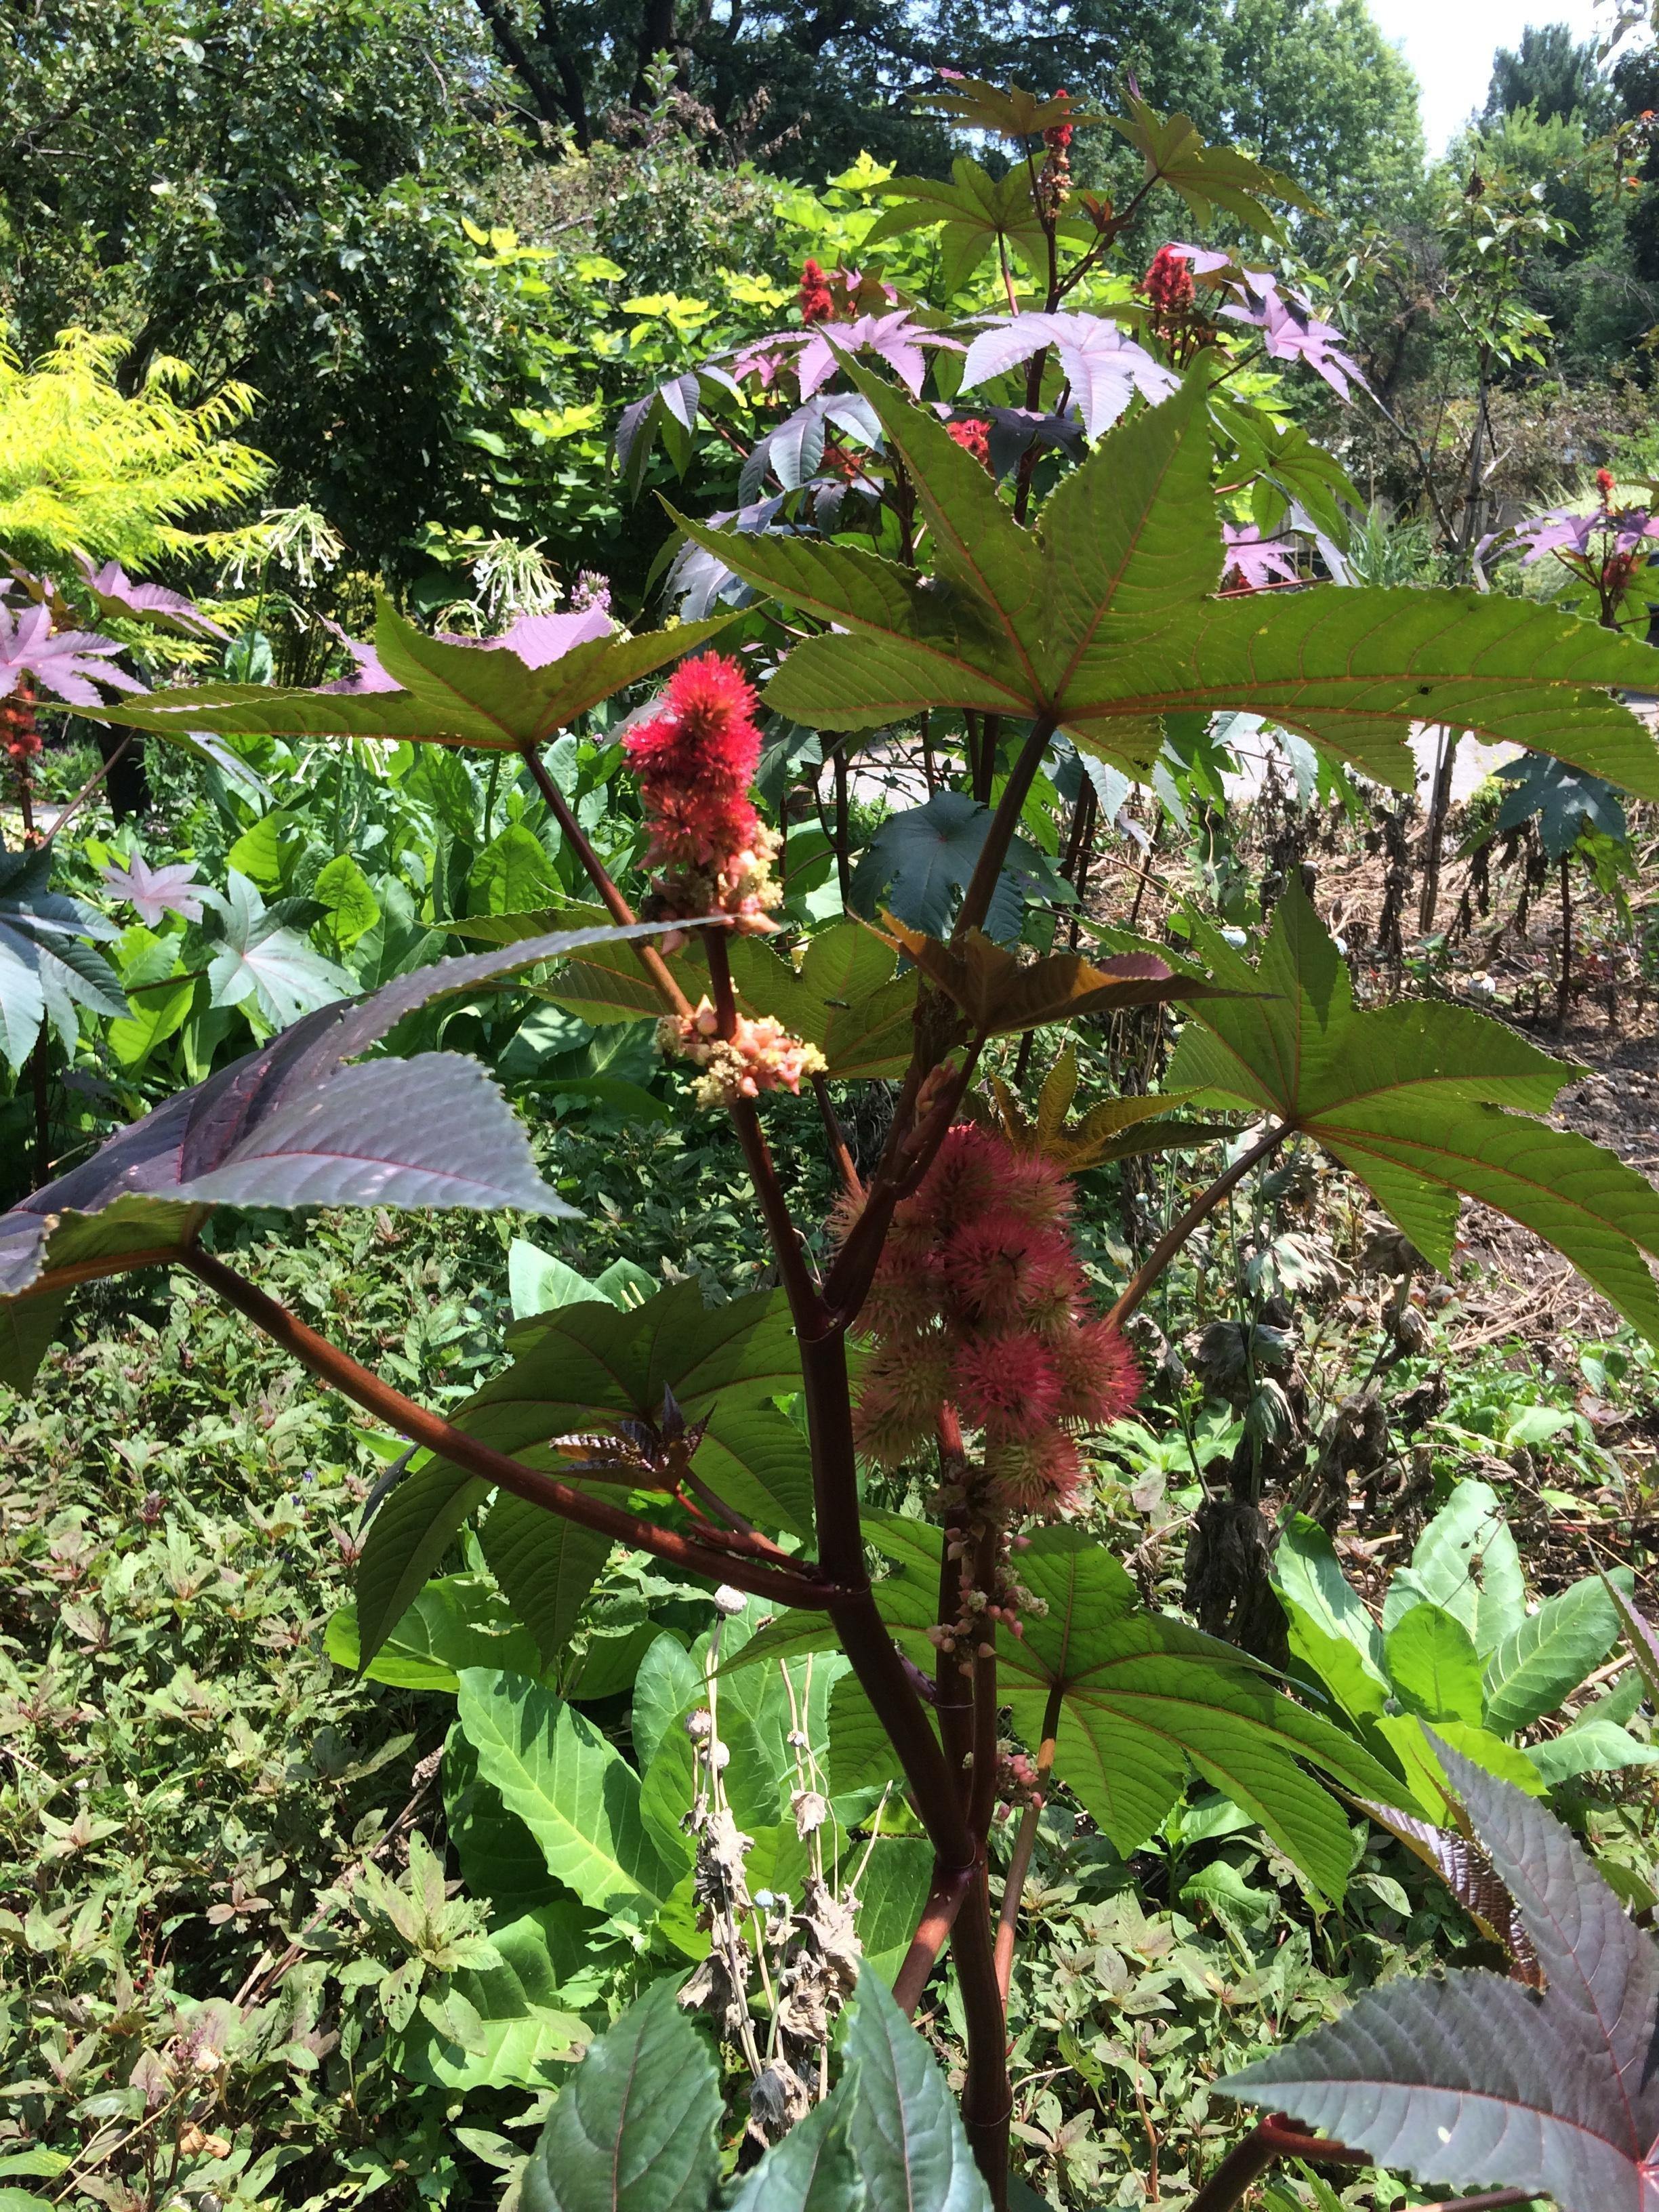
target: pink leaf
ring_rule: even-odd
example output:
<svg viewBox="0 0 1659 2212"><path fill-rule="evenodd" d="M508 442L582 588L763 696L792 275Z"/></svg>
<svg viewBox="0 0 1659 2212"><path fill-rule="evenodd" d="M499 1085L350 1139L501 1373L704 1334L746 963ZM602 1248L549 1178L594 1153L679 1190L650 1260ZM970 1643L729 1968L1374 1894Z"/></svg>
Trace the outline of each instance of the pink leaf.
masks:
<svg viewBox="0 0 1659 2212"><path fill-rule="evenodd" d="M202 919L203 901L188 888L196 883L195 864L173 863L153 870L141 855L135 854L126 870L113 863L105 867L102 880L112 896L132 904L144 925L154 927L165 912L173 912L190 922Z"/></svg>
<svg viewBox="0 0 1659 2212"><path fill-rule="evenodd" d="M962 380L963 389L973 388L1048 347L1054 349L1091 440L1104 431L1122 414L1136 390L1154 405L1177 389L1180 379L1108 319L1071 313L1028 313L1000 319L975 339L969 349Z"/></svg>

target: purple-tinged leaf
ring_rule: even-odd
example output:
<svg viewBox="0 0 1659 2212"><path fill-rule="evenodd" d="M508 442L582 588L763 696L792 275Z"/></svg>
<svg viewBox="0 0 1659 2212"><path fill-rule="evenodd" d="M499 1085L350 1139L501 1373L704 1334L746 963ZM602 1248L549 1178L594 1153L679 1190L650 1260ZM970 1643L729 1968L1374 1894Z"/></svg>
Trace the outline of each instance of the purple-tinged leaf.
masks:
<svg viewBox="0 0 1659 2212"><path fill-rule="evenodd" d="M136 620L193 640L228 641L229 633L200 611L189 599L157 584L136 581L127 576L118 562L112 560L95 571L85 556L76 556L84 586L100 615Z"/></svg>
<svg viewBox="0 0 1659 2212"><path fill-rule="evenodd" d="M1264 538L1255 525L1224 524L1224 575L1237 572L1248 589L1259 590L1275 581L1301 581L1293 544L1282 537Z"/></svg>
<svg viewBox="0 0 1659 2212"><path fill-rule="evenodd" d="M374 644L352 639L340 624L324 616L321 625L350 656L355 665L352 673L319 687L322 692L332 694L392 693L402 687L384 670Z"/></svg>
<svg viewBox="0 0 1659 2212"><path fill-rule="evenodd" d="M309 1205L486 1209L511 1206L550 1216L574 1217L574 1212L542 1181L525 1130L478 1063L460 1054L439 1051L410 1060L371 1061L343 1068L319 1091L289 1099L264 1120L224 1164L182 1188L191 1202L278 1206Z"/></svg>
<svg viewBox="0 0 1659 2212"><path fill-rule="evenodd" d="M555 1214L567 1211L551 1192L530 1193L521 1138L503 1102L483 1094L472 1075L417 1076L424 1060L375 1061L362 1068L347 1066L410 1013L437 1000L501 987L528 970L590 946L653 936L672 925L653 923L551 933L416 970L365 998L335 1003L307 1016L252 1053L116 1134L88 1160L0 1216L0 1299L53 1290L52 1269L74 1269L67 1279L118 1272L136 1254L179 1249L216 1203L512 1204ZM398 1103L404 1091L426 1102L419 1114L405 1115ZM491 1179L512 1198L479 1196ZM374 1182L381 1194L370 1202L354 1196ZM270 1194L279 1187L304 1193L283 1200ZM387 1130L406 1133L390 1151Z"/></svg>
<svg viewBox="0 0 1659 2212"><path fill-rule="evenodd" d="M1394 1835L1425 1864L1432 1869L1490 1940L1502 1944L1511 1957L1511 1978L1535 1989L1543 1984L1535 1951L1510 1894L1480 1847L1454 1829L1441 1827L1402 1810L1364 1799L1358 1802L1371 1820Z"/></svg>
<svg viewBox="0 0 1659 2212"><path fill-rule="evenodd" d="M73 630L52 635L51 607L44 604L32 605L15 612L0 603L0 697L9 696L23 676L32 677L40 686L70 704L99 708L105 703L95 684L125 691L143 691L145 687L136 678L108 664L108 658L125 649L119 642L94 634Z"/></svg>
<svg viewBox="0 0 1659 2212"><path fill-rule="evenodd" d="M1632 1656L1647 1690L1649 1701L1659 1709L1659 1636L1632 1601L1604 1572L1601 1578L1610 1595Z"/></svg>
<svg viewBox="0 0 1659 2212"><path fill-rule="evenodd" d="M1633 1923L1571 1834L1529 1796L1435 1743L1494 1872L1512 1896L1546 1979L1542 1996L1484 1972L1451 1973L1442 1981L1401 1979L1363 1996L1344 2015L1219 2084L1227 2094L1269 2105L1429 2184L1519 2189L1553 2198L1562 2212L1659 2212L1659 1947Z"/></svg>
<svg viewBox="0 0 1659 2212"><path fill-rule="evenodd" d="M1181 380L1108 319L1079 313L1060 313L1052 314L1028 313L1000 319L973 340L963 367L962 389L971 389L1047 349L1054 349L1091 441L1121 416L1137 390L1154 405L1177 390Z"/></svg>
<svg viewBox="0 0 1659 2212"><path fill-rule="evenodd" d="M1275 278L1261 271L1245 271L1243 283L1233 288L1238 298L1219 309L1224 316L1260 329L1266 353L1273 359L1302 360L1346 400L1350 397L1350 380L1364 387L1364 379L1357 364L1340 348L1341 334L1334 326L1315 317L1309 302L1298 294L1281 295Z"/></svg>
<svg viewBox="0 0 1659 2212"><path fill-rule="evenodd" d="M197 870L194 863L174 863L152 869L141 854L135 854L126 869L112 862L104 868L101 880L112 896L132 905L142 922L152 928L167 911L177 914L188 922L200 921L204 910L202 896L190 888L196 884Z"/></svg>
<svg viewBox="0 0 1659 2212"><path fill-rule="evenodd" d="M809 400L838 371L844 357L868 351L884 362L914 396L919 394L926 370L925 348L963 350L959 342L914 322L908 309L899 308L881 315L866 314L849 320L778 332L748 343L732 362L738 377L757 370L769 383L782 361L793 351L800 397Z"/></svg>
<svg viewBox="0 0 1659 2212"><path fill-rule="evenodd" d="M1183 259L1188 263L1194 276L1206 276L1224 270L1231 270L1236 266L1233 257L1226 252L1209 249L1179 241L1172 241L1164 250L1172 256Z"/></svg>

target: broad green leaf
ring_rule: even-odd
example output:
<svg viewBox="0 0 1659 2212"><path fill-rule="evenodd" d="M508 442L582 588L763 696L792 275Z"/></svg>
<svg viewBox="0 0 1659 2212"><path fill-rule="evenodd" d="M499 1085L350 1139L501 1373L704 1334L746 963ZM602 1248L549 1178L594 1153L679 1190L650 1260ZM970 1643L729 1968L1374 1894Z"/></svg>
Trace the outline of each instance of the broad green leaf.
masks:
<svg viewBox="0 0 1659 2212"><path fill-rule="evenodd" d="M506 1808L497 1790L479 1774L477 1752L457 1723L445 1739L442 1769L446 1832L471 1894L489 1899L498 1920L508 1922L554 1904L568 1907L574 1901L550 1872L536 1840L525 1823Z"/></svg>
<svg viewBox="0 0 1659 2212"><path fill-rule="evenodd" d="M460 1674L457 1718L477 1755L479 1773L536 1838L550 1872L583 1903L599 1911L649 1921L672 1887L673 1876L653 1850L639 1814L639 1777L602 1735L554 1693L522 1677L467 1668Z"/></svg>
<svg viewBox="0 0 1659 2212"><path fill-rule="evenodd" d="M100 710L99 718L174 737L194 732L234 735L345 736L394 738L498 750L541 745L600 700L696 649L732 619L731 613L664 631L590 639L537 667L498 646L450 644L417 630L382 599L375 624L374 647L382 668L399 689L347 693L210 683L147 694Z"/></svg>
<svg viewBox="0 0 1659 2212"><path fill-rule="evenodd" d="M902 2014L878 1976L861 1975L848 2021L844 2051L855 2078L847 2128L866 2189L868 2212L989 2212L990 2200L969 2147L956 2104L927 2044Z"/></svg>
<svg viewBox="0 0 1659 2212"><path fill-rule="evenodd" d="M1279 1588L1278 1594L1285 1613L1290 1649L1362 1732L1385 1711L1389 1692L1385 1680L1374 1674L1351 1642L1322 1628L1317 1619Z"/></svg>
<svg viewBox="0 0 1659 2212"><path fill-rule="evenodd" d="M730 949L732 975L744 1007L757 1015L773 1015L794 1036L817 1046L825 1054L827 1076L836 1079L887 1079L903 1074L911 1057L916 981L914 973L897 975L898 954L884 939L854 921L833 924L809 939L799 969L769 950L758 936L733 936Z"/></svg>
<svg viewBox="0 0 1659 2212"><path fill-rule="evenodd" d="M330 1618L325 1638L325 1649L336 1663L391 1686L455 1693L461 1668L479 1668L534 1675L541 1663L534 1638L483 1577L454 1574L427 1583L364 1666L361 1658L355 1605L342 1606Z"/></svg>
<svg viewBox="0 0 1659 2212"><path fill-rule="evenodd" d="M1133 1587L1120 1565L1079 1530L1040 1531L1020 1559L1020 1578L1049 1605L1047 1616L1028 1618L1020 1640L998 1627L1003 1692L1027 1743L1040 1741L1050 1689L1062 1691L1055 1769L1123 1854L1140 1847L1179 1798L1189 1760L1207 1780L1250 1814L1330 1897L1342 1896L1352 1853L1346 1823L1334 1800L1296 1763L1306 1758L1358 1794L1397 1802L1401 1784L1344 1732L1294 1703L1234 1650L1169 1618L1134 1609Z"/></svg>
<svg viewBox="0 0 1659 2212"><path fill-rule="evenodd" d="M1482 1727L1452 1722L1437 1722L1431 1726L1414 1715L1403 1714L1382 1717L1375 1725L1398 1761L1419 1808L1438 1826L1449 1821L1449 1786L1444 1765L1435 1748L1435 1740L1449 1744L1460 1756L1517 1788L1541 1796L1545 1787L1523 1751Z"/></svg>
<svg viewBox="0 0 1659 2212"><path fill-rule="evenodd" d="M449 1974L430 1992L393 2048L393 2064L407 2078L453 2091L512 2087L532 2089L562 2081L589 2037L583 2020L560 2001L559 1983L581 1970L594 1917L573 1900L564 1899L490 1930L489 1941L501 1957L499 1966Z"/></svg>
<svg viewBox="0 0 1659 2212"><path fill-rule="evenodd" d="M1284 1522L1274 1559L1274 1580L1282 1597L1294 1603L1325 1636L1346 1642L1366 1674L1379 1686L1387 1686L1381 1632L1361 1598L1343 1575L1331 1538L1319 1522L1297 1513Z"/></svg>
<svg viewBox="0 0 1659 2212"><path fill-rule="evenodd" d="M541 840L521 823L512 823L498 834L473 864L466 883L471 912L492 915L516 915L543 906L560 895L561 884Z"/></svg>
<svg viewBox="0 0 1659 2212"><path fill-rule="evenodd" d="M565 1463L549 1442L607 1425L619 1418L659 1422L669 1389L689 1422L709 1422L695 1462L700 1478L746 1517L804 1534L811 1525L811 1478L805 1438L769 1401L799 1387L799 1354L782 1293L755 1293L716 1308L706 1306L698 1283L680 1284L629 1310L597 1300L564 1307L514 1322L507 1335L513 1364L465 1402L451 1418L468 1434L529 1464L559 1470Z"/></svg>
<svg viewBox="0 0 1659 2212"><path fill-rule="evenodd" d="M676 1636L665 1630L652 1643L639 1667L634 1683L630 1728L635 1759L641 1773L647 1771L665 1734L698 1701L703 1688L701 1669Z"/></svg>
<svg viewBox="0 0 1659 2212"><path fill-rule="evenodd" d="M1591 1576L1546 1601L1508 1633L1489 1656L1485 1669L1486 1724L1498 1734L1509 1737L1558 1710L1566 1697L1607 1657L1619 1638L1620 1621L1602 1581Z"/></svg>
<svg viewBox="0 0 1659 2212"><path fill-rule="evenodd" d="M325 908L327 930L338 947L352 946L380 921L381 908L371 884L356 859L349 854L340 854L325 864L310 889L310 896Z"/></svg>
<svg viewBox="0 0 1659 2212"><path fill-rule="evenodd" d="M738 2182L729 2212L860 2212L865 2202L865 2190L848 2139L852 2100L839 2085L835 2095L815 2106Z"/></svg>
<svg viewBox="0 0 1659 2212"><path fill-rule="evenodd" d="M1470 1633L1483 1660L1527 1617L1525 1586L1518 1552L1493 1489L1476 1478L1464 1478L1456 1484L1443 1506L1432 1516L1417 1541L1410 1565L1395 1573L1384 1598L1383 1625L1389 1630L1412 1605L1427 1601L1452 1613Z"/></svg>
<svg viewBox="0 0 1659 2212"><path fill-rule="evenodd" d="M951 441L928 414L869 384L890 440L919 462L939 569L927 580L850 548L789 536L683 525L689 535L754 587L834 627L797 645L768 688L767 702L793 720L819 728L869 728L945 707L1054 721L1085 747L1140 775L1158 755L1165 717L1251 711L1405 789L1415 776L1407 740L1414 726L1436 721L1547 753L1643 795L1659 796L1659 749L1638 718L1607 693L1651 686L1650 647L1537 603L1466 591L1356 588L1330 585L1228 599L1208 596L1220 569L1219 533L1208 477L1203 366L1178 395L1116 427L1094 460L1063 480L1030 532L1020 532L983 473L938 449ZM1199 151L1215 173L1240 158ZM1047 583L1033 587L1035 555Z"/></svg>
<svg viewBox="0 0 1659 2212"><path fill-rule="evenodd" d="M562 1306L594 1299L599 1287L566 1263L524 1239L514 1239L508 1249L508 1289L515 1321Z"/></svg>
<svg viewBox="0 0 1659 2212"><path fill-rule="evenodd" d="M1525 1747L1525 1755L1540 1778L1550 1787L1587 1772L1612 1771L1659 1763L1659 1746L1638 1741L1614 1721L1591 1713L1558 1735Z"/></svg>
<svg viewBox="0 0 1659 2212"><path fill-rule="evenodd" d="M855 1887L859 1903L856 1926L866 1970L890 1986L897 1976L925 1905L933 1875L933 1855L930 1844L919 1837L878 1838ZM855 1865L865 1847L855 1844L848 1848Z"/></svg>
<svg viewBox="0 0 1659 2212"><path fill-rule="evenodd" d="M1386 1662L1392 1685L1401 1703L1411 1712L1437 1723L1456 1722L1476 1727L1482 1725L1483 1708L1480 1663L1469 1633L1454 1616L1432 1604L1419 1604L1405 1613L1388 1633L1385 1642Z"/></svg>
<svg viewBox="0 0 1659 2212"><path fill-rule="evenodd" d="M1487 1017L1441 1005L1356 1010L1345 966L1297 882L1279 904L1259 970L1250 969L1206 923L1190 918L1196 948L1220 985L1271 995L1195 1003L1168 1072L1169 1086L1197 1091L1205 1104L1235 1103L1267 1111L1317 1140L1364 1182L1411 1241L1440 1269L1449 1268L1460 1193L1481 1200L1551 1242L1643 1332L1659 1341L1659 1295L1644 1252L1659 1256L1659 1194L1642 1176L1586 1139L1530 1119L1573 1074Z"/></svg>
<svg viewBox="0 0 1659 2212"><path fill-rule="evenodd" d="M550 1667L562 1656L576 1626L584 1601L604 1566L611 1551L611 1539L509 1493L501 1492L478 1532L483 1554L507 1599L531 1636L543 1667ZM533 1671L513 1662L496 1662L509 1671Z"/></svg>
<svg viewBox="0 0 1659 2212"><path fill-rule="evenodd" d="M489 1486L480 1479L459 1474L448 1463L420 1451L381 1501L371 1520L356 1571L354 1626L359 1652L357 1665L370 1664L439 1565L468 1516L489 1494Z"/></svg>
<svg viewBox="0 0 1659 2212"><path fill-rule="evenodd" d="M588 2052L558 2097L525 2172L520 2197L526 2212L710 2212L721 2171L715 2133L724 2117L717 2071L706 2043L678 2004L678 1982L672 1977L656 1980Z"/></svg>

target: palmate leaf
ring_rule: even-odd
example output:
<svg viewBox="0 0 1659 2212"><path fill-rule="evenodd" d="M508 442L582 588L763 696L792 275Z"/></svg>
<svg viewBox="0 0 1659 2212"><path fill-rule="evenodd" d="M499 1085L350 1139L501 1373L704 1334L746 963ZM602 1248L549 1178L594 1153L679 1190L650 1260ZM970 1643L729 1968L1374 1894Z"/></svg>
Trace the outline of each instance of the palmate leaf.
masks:
<svg viewBox="0 0 1659 2212"><path fill-rule="evenodd" d="M1155 955L1112 954L1109 967L1097 966L1077 954L1062 952L1026 963L975 928L949 945L887 918L889 929L898 947L961 1009L972 1036L989 1037L1135 1006L1208 995L1211 987L1176 973Z"/></svg>
<svg viewBox="0 0 1659 2212"><path fill-rule="evenodd" d="M842 921L809 939L799 969L751 936L733 936L729 947L732 977L745 1012L776 1017L792 1035L817 1046L824 1054L827 1076L837 1079L890 1078L903 1074L911 1056L916 976L897 975L898 957L893 947L858 922Z"/></svg>
<svg viewBox="0 0 1659 2212"><path fill-rule="evenodd" d="M1000 239L1039 273L1046 269L1047 240L1033 204L1029 180L1023 168L1012 168L1000 179L994 180L981 165L960 155L952 161L952 181L920 178L894 178L884 189L889 194L907 196L884 209L864 239L866 248L893 236L942 225L942 291L947 298L960 289Z"/></svg>
<svg viewBox="0 0 1659 2212"><path fill-rule="evenodd" d="M1486 1972L1455 1972L1439 1981L1401 1979L1361 1997L1345 2014L1219 2084L1226 2094L1285 2111L1422 2181L1456 2189L1512 2188L1549 2197L1565 2212L1659 2212L1659 2075L1653 2063L1659 2027L1659 1948L1633 1923L1570 1832L1525 1795L1492 1779L1446 1746L1440 1753L1493 1871L1512 1897L1547 1984L1542 1994Z"/></svg>
<svg viewBox="0 0 1659 2212"><path fill-rule="evenodd" d="M769 1400L799 1387L799 1358L782 1293L756 1293L708 1309L697 1283L689 1281L628 1310L605 1301L581 1302L514 1322L507 1337L514 1364L450 1414L457 1428L501 1452L579 1481L551 1441L607 1427L619 1419L657 1422L670 1389L689 1424L708 1422L692 1462L698 1477L749 1520L803 1534L811 1528L811 1474L805 1437ZM356 1597L362 1650L373 1655L434 1570L464 1521L484 1500L489 1486L444 1460L414 1464L375 1513L357 1567ZM545 1644L557 1640L589 1552L558 1554L560 1580L534 1598L534 1626ZM523 1517L514 1513L491 1538L499 1502L486 1525L486 1542L497 1541L494 1565L526 1589L533 1573L534 1547Z"/></svg>
<svg viewBox="0 0 1659 2212"><path fill-rule="evenodd" d="M1219 984L1273 995L1196 1002L1168 1073L1170 1085L1199 1091L1203 1104L1241 1104L1267 1111L1318 1141L1363 1182L1417 1248L1443 1272L1450 1267L1460 1192L1507 1214L1551 1243L1643 1333L1659 1341L1659 1298L1644 1252L1659 1256L1659 1196L1644 1177L1589 1140L1526 1117L1544 1111L1573 1073L1488 1018L1449 1006L1415 1001L1374 1010L1353 1007L1347 970L1298 883L1279 903L1259 969L1252 969L1207 924L1194 917L1194 945Z"/></svg>
<svg viewBox="0 0 1659 2212"><path fill-rule="evenodd" d="M1048 1606L1046 1615L1027 1617L1021 1639L998 1627L999 1692L1028 1745L1040 1742L1051 1692L1061 1691L1055 1771L1124 1855L1139 1848L1179 1800L1190 1765L1255 1817L1328 1896L1342 1897L1352 1857L1351 1837L1340 1806L1297 1763L1306 1759L1354 1793L1392 1803L1410 1803L1399 1780L1345 1733L1282 1694L1267 1673L1227 1645L1139 1606L1133 1583L1117 1561L1082 1529L1061 1525L1036 1531L1019 1557L1020 1580ZM897 1640L921 1663L933 1655L925 1632L936 1607L940 1533L927 1524L866 1514L866 1534L899 1569L876 1584L877 1602Z"/></svg>
<svg viewBox="0 0 1659 2212"><path fill-rule="evenodd" d="M1647 646L1536 604L1467 592L1312 587L1216 599L1223 548L1212 498L1206 366L1200 364L1176 396L1117 425L1053 494L1032 532L1018 526L988 478L930 414L860 372L856 379L915 480L929 525L937 574L927 580L848 546L683 526L749 584L836 627L797 646L767 689L768 702L795 721L828 729L873 727L938 706L1054 720L1082 746L1141 775L1160 750L1166 714L1253 711L1403 789L1415 775L1407 740L1414 724L1434 720L1548 753L1642 795L1659 795L1659 750L1640 720L1605 691L1650 688L1655 665Z"/></svg>
<svg viewBox="0 0 1659 2212"><path fill-rule="evenodd" d="M1263 236L1278 237L1280 227L1263 203L1269 197L1311 213L1316 207L1287 176L1265 167L1229 147L1206 147L1191 118L1178 112L1164 118L1132 92L1125 96L1126 114L1106 118L1143 157L1147 183L1161 180L1180 194L1200 222L1207 225L1216 207Z"/></svg>
<svg viewBox="0 0 1659 2212"><path fill-rule="evenodd" d="M130 1011L116 972L86 939L112 940L120 933L105 916L77 900L49 890L52 849L49 846L13 854L0 848L0 1054L15 1072L29 1056L45 1022L49 1021L72 1054L78 1033L76 1008L118 1018Z"/></svg>
<svg viewBox="0 0 1659 2212"><path fill-rule="evenodd" d="M198 1087L177 1095L111 1139L88 1161L0 1216L0 1300L52 1291L182 1249L216 1205L514 1207L553 1216L572 1212L540 1178L524 1128L475 1061L448 1053L350 1064L410 1013L441 998L495 988L589 940L651 936L662 924L558 933L418 969L367 997L320 1008Z"/></svg>
<svg viewBox="0 0 1659 2212"><path fill-rule="evenodd" d="M617 691L696 648L733 618L731 613L665 631L586 639L537 666L496 646L447 642L416 629L383 599L377 615L374 647L381 669L395 688L354 692L210 684L149 694L140 702L99 709L100 716L167 736L203 732L224 735L361 736L513 751L544 744L580 714Z"/></svg>

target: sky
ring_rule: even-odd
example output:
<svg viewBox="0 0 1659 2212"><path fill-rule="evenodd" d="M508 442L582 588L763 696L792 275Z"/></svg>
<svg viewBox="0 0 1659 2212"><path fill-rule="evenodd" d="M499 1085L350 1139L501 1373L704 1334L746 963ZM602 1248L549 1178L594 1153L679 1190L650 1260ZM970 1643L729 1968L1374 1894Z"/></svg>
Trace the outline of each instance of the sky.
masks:
<svg viewBox="0 0 1659 2212"><path fill-rule="evenodd" d="M1524 27L1565 21L1577 40L1584 40L1609 21L1614 11L1605 4L1600 9L1590 0L1370 0L1370 14L1385 36L1400 46L1419 79L1425 139L1431 156L1438 155L1473 109L1485 103L1494 51L1500 46L1517 47Z"/></svg>

